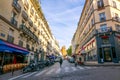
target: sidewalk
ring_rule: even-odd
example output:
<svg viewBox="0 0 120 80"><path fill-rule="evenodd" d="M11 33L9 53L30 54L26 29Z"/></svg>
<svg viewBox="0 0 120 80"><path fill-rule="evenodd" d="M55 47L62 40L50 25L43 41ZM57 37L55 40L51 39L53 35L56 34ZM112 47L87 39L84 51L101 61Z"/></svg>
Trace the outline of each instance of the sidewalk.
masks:
<svg viewBox="0 0 120 80"><path fill-rule="evenodd" d="M109 62L103 63L99 63L94 61L92 62L84 62L84 66L107 66L105 67L110 66L120 66L120 62L118 63L113 63Z"/></svg>
<svg viewBox="0 0 120 80"><path fill-rule="evenodd" d="M12 76L12 72L7 73L0 75L0 80L6 80L13 77L23 74L22 72L22 68L21 70L14 71L13 75Z"/></svg>

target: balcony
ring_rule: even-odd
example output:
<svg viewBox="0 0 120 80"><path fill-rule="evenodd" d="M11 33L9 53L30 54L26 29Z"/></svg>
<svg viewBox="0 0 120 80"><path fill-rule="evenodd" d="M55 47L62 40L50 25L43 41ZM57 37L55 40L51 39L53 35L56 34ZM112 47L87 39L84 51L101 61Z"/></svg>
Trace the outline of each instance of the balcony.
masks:
<svg viewBox="0 0 120 80"><path fill-rule="evenodd" d="M118 17L113 17L112 19L115 21L120 22L120 18Z"/></svg>
<svg viewBox="0 0 120 80"><path fill-rule="evenodd" d="M15 26L17 27L17 22L13 16L11 19L11 23Z"/></svg>
<svg viewBox="0 0 120 80"><path fill-rule="evenodd" d="M13 6L18 13L22 12L21 11L21 7L16 0L13 0L12 6Z"/></svg>
<svg viewBox="0 0 120 80"><path fill-rule="evenodd" d="M28 20L28 16L26 12L24 11L22 11L22 17L27 21Z"/></svg>
<svg viewBox="0 0 120 80"><path fill-rule="evenodd" d="M112 27L107 27L105 28L97 29L96 31L97 33L101 33L112 32Z"/></svg>
<svg viewBox="0 0 120 80"><path fill-rule="evenodd" d="M31 19L29 19L28 22L30 26L33 26L33 23Z"/></svg>
<svg viewBox="0 0 120 80"><path fill-rule="evenodd" d="M37 43L38 41L37 35L36 37L35 34L32 33L25 25L21 24L20 27L20 29L21 31L32 39L36 41Z"/></svg>

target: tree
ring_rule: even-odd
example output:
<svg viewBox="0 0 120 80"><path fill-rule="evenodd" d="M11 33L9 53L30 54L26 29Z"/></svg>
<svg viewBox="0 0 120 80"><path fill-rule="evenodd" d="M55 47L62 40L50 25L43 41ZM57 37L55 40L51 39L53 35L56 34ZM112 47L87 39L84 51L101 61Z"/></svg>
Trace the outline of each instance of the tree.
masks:
<svg viewBox="0 0 120 80"><path fill-rule="evenodd" d="M70 46L67 50L67 55L71 56L72 54L72 46Z"/></svg>

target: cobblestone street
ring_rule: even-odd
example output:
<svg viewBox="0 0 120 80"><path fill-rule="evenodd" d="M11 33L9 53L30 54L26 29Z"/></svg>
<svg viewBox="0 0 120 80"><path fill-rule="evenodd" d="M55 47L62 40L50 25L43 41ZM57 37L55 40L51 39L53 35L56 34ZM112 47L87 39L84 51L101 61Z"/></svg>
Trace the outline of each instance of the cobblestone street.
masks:
<svg viewBox="0 0 120 80"><path fill-rule="evenodd" d="M69 63L68 61L64 61L62 67L63 68L60 68L59 63L57 63L54 65L50 67L43 69L45 70L33 72L23 74L21 73L16 73L20 75L13 74L17 76L13 76L12 78L11 74L5 74L0 76L0 80L27 80L25 79L32 80L119 80L120 78L119 73L120 75L120 67L118 66L114 67L114 66L109 67L99 66L101 67L91 66L80 66L74 67L74 64Z"/></svg>

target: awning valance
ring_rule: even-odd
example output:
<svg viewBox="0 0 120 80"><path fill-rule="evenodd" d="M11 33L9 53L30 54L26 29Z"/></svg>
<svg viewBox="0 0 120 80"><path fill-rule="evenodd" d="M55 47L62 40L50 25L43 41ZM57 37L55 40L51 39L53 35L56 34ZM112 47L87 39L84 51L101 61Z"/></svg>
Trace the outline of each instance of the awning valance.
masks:
<svg viewBox="0 0 120 80"><path fill-rule="evenodd" d="M5 52L16 53L14 52L18 53L23 54L25 55L29 53L30 52L26 49L13 44L11 44L5 41L1 40L0 41L0 52Z"/></svg>

